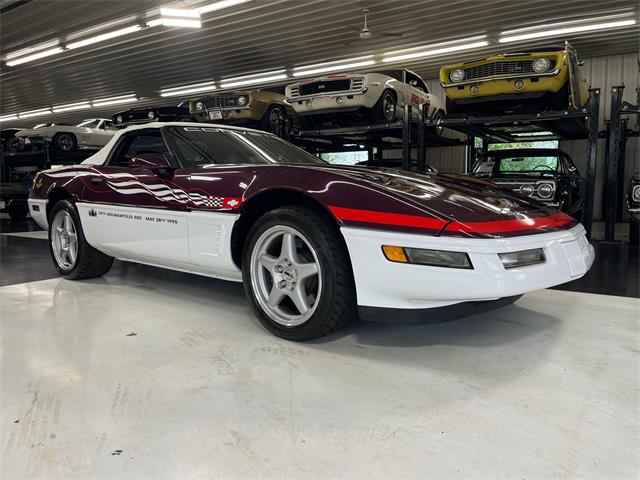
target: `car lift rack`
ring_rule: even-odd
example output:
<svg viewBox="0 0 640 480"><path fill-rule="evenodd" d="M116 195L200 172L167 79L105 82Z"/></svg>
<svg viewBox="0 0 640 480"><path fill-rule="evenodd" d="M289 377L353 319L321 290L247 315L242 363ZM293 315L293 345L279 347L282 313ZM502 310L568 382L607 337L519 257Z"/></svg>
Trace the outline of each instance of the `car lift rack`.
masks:
<svg viewBox="0 0 640 480"><path fill-rule="evenodd" d="M640 136L640 87L637 91L637 101L635 105L622 100L624 91L624 85L616 85L611 87L611 107L609 124L606 133L605 169L604 200L605 240L612 242L615 238L615 225L617 220L621 220L624 201L624 182L626 142L628 138ZM637 120L638 130L627 128L630 119L625 117L635 114L639 116Z"/></svg>

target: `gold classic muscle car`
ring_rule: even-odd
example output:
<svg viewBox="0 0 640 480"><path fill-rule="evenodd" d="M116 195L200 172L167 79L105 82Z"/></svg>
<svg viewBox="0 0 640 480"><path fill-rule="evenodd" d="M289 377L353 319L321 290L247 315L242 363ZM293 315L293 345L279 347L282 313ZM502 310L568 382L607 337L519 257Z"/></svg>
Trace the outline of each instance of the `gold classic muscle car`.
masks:
<svg viewBox="0 0 640 480"><path fill-rule="evenodd" d="M251 90L249 91L236 91L222 92L189 102L189 109L193 117L199 122L222 123L237 125L253 126L281 137L285 130L285 124L290 118L295 121L296 115L294 110L286 101L284 95L276 92L265 90Z"/></svg>
<svg viewBox="0 0 640 480"><path fill-rule="evenodd" d="M502 54L471 62L443 66L440 71L440 82L446 93L448 113L499 113L524 109L541 110L562 110L568 108L580 108L586 105L590 96L588 83L582 76L578 59L575 50L566 42L562 47L549 47L542 49Z"/></svg>

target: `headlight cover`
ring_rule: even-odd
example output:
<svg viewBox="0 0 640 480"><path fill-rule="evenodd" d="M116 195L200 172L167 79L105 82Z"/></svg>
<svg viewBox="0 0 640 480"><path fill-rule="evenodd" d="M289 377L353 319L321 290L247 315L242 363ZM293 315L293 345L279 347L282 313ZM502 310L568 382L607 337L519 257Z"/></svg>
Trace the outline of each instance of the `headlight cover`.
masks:
<svg viewBox="0 0 640 480"><path fill-rule="evenodd" d="M150 120L155 118L155 112L153 111L149 111L147 115L148 119L150 119Z"/></svg>
<svg viewBox="0 0 640 480"><path fill-rule="evenodd" d="M200 111L204 110L204 104L201 102L197 102L195 105L195 109L196 111Z"/></svg>
<svg viewBox="0 0 640 480"><path fill-rule="evenodd" d="M247 104L248 100L246 96L240 96L237 101L238 105L243 106Z"/></svg>
<svg viewBox="0 0 640 480"><path fill-rule="evenodd" d="M542 248L535 249L516 252L499 253L498 255L505 269L515 268L533 265L545 262L546 259Z"/></svg>
<svg viewBox="0 0 640 480"><path fill-rule="evenodd" d="M385 256L390 262L450 268L467 269L473 269L473 266L467 253L463 252L445 251L439 250L423 249L383 245L382 249Z"/></svg>
<svg viewBox="0 0 640 480"><path fill-rule="evenodd" d="M119 123L119 124L123 122L123 119L122 115L118 115L116 119L117 123Z"/></svg>
<svg viewBox="0 0 640 480"><path fill-rule="evenodd" d="M521 194L528 196L532 196L535 190L532 184L524 184L519 189Z"/></svg>
<svg viewBox="0 0 640 480"><path fill-rule="evenodd" d="M542 183L538 185L537 193L538 197L545 199L548 199L552 197L554 193L555 189L553 184L547 183Z"/></svg>
<svg viewBox="0 0 640 480"><path fill-rule="evenodd" d="M634 185L632 191L632 198L633 202L640 203L640 185Z"/></svg>
<svg viewBox="0 0 640 480"><path fill-rule="evenodd" d="M539 57L534 60L532 64L532 69L537 73L543 73L547 71L550 67L551 63L549 59L545 57Z"/></svg>
<svg viewBox="0 0 640 480"><path fill-rule="evenodd" d="M465 72L463 69L457 68L459 69L455 69L450 72L449 77L452 82L459 82L464 80L465 76Z"/></svg>

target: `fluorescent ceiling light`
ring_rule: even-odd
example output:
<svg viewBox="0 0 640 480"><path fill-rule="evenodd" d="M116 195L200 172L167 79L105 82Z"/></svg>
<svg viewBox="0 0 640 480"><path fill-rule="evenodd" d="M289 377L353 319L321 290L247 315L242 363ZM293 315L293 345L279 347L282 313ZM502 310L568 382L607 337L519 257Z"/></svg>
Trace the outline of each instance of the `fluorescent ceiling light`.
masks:
<svg viewBox="0 0 640 480"><path fill-rule="evenodd" d="M162 20L161 18L158 18L147 21L146 22L146 26L149 27L153 27L162 25Z"/></svg>
<svg viewBox="0 0 640 480"><path fill-rule="evenodd" d="M44 115L52 113L50 108L45 108L47 109L40 109L21 113L17 114L19 118L27 118Z"/></svg>
<svg viewBox="0 0 640 480"><path fill-rule="evenodd" d="M560 36L577 33L632 26L637 23L635 19L629 19L631 20L626 20L576 26L559 28L549 30L545 28L544 30L540 31L517 35L504 36L499 39L499 43L507 43L538 38L543 38L547 37ZM502 35L503 35L508 32L503 32Z"/></svg>
<svg viewBox="0 0 640 480"><path fill-rule="evenodd" d="M1 117L0 118L0 122L4 122L8 121L17 120L19 116L15 115L6 115Z"/></svg>
<svg viewBox="0 0 640 480"><path fill-rule="evenodd" d="M352 69L375 64L377 62L371 58L373 56L366 56L364 57L359 57L355 58L304 66L294 68L293 76L295 77L315 75L315 74L329 72Z"/></svg>
<svg viewBox="0 0 640 480"><path fill-rule="evenodd" d="M227 88L239 86L257 84L270 82L288 78L285 68L280 70L236 77L223 79L221 81L221 88Z"/></svg>
<svg viewBox="0 0 640 480"><path fill-rule="evenodd" d="M192 20L173 18L162 18L162 25L165 26L181 27L192 28L201 28L201 24L200 20Z"/></svg>
<svg viewBox="0 0 640 480"><path fill-rule="evenodd" d="M95 36L82 40L75 42L67 44L67 49L73 49L82 47L125 35L135 32L141 29L140 24L131 26Z"/></svg>
<svg viewBox="0 0 640 480"><path fill-rule="evenodd" d="M244 3L248 2L250 0L222 0L209 4L205 5L196 9L201 14L209 13L210 12L227 8Z"/></svg>
<svg viewBox="0 0 640 480"><path fill-rule="evenodd" d="M124 95L106 98L95 100L91 102L93 107L107 106L108 105L133 102L137 101L139 99L133 94L127 94L129 95Z"/></svg>
<svg viewBox="0 0 640 480"><path fill-rule="evenodd" d="M397 52L390 52L383 58L383 62L392 62L412 59L438 55L454 52L484 47L489 45L488 41L484 40L474 42L448 46L444 46L440 48L433 48L429 50L425 50L402 54L394 54Z"/></svg>
<svg viewBox="0 0 640 480"><path fill-rule="evenodd" d="M26 56L22 57L12 60L6 62L7 66L13 66L18 65L60 53L65 50L61 47L58 47L46 50Z"/></svg>
<svg viewBox="0 0 640 480"><path fill-rule="evenodd" d="M633 16L635 12L625 12L611 15L595 17L584 19L572 20L559 22L555 22L550 24L541 24L513 29L500 32L501 37L509 35L522 33L528 31L536 31L552 29L573 25L583 25L589 23L603 23L615 20L618 20L625 17Z"/></svg>
<svg viewBox="0 0 640 480"><path fill-rule="evenodd" d="M160 91L160 95L163 97L179 96L183 95L214 90L217 88L212 81L203 83L188 85L177 87L167 88Z"/></svg>
<svg viewBox="0 0 640 480"><path fill-rule="evenodd" d="M91 108L91 104L87 101L83 102L80 102L69 104L57 106L53 106L53 113L57 113L62 112Z"/></svg>
<svg viewBox="0 0 640 480"><path fill-rule="evenodd" d="M160 12L162 17L178 17L195 18L199 19L200 15L199 11L195 10L182 9L168 8L161 8Z"/></svg>
<svg viewBox="0 0 640 480"><path fill-rule="evenodd" d="M35 46L26 48L6 54L3 59L5 60L9 60L13 58L24 56L29 54L47 49L53 48L59 45L59 40L55 39Z"/></svg>

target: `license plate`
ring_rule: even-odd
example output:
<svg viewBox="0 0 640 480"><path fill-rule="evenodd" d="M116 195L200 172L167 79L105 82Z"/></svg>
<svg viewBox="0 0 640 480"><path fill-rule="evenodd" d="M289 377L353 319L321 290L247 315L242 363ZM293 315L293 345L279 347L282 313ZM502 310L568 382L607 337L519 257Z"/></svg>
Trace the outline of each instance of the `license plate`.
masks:
<svg viewBox="0 0 640 480"><path fill-rule="evenodd" d="M209 112L209 116L211 120L220 120L223 118L222 111L220 110L213 110Z"/></svg>
<svg viewBox="0 0 640 480"><path fill-rule="evenodd" d="M567 243L563 243L562 246L570 264L571 274L573 276L584 274L588 267L587 265L588 251L588 242L579 240L575 240Z"/></svg>
<svg viewBox="0 0 640 480"><path fill-rule="evenodd" d="M0 201L0 209L4 209L5 207L5 203L4 201Z"/></svg>

